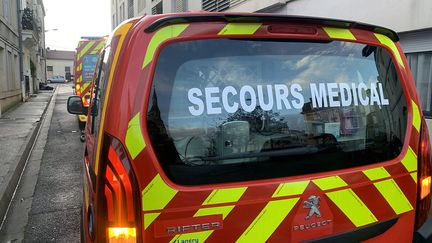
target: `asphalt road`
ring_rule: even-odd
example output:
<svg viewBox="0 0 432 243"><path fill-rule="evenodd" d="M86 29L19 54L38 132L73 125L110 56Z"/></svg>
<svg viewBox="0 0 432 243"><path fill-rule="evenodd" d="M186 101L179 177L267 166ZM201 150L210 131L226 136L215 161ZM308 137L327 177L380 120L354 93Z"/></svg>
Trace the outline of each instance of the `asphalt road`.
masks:
<svg viewBox="0 0 432 243"><path fill-rule="evenodd" d="M24 173L13 202L0 238L0 242L80 242L80 213L82 202L82 164L83 144L79 139L80 135L76 116L67 113L66 104L68 96L72 95L72 89L71 85L60 84L55 95L55 104L51 104L47 111L47 116L28 165Z"/></svg>

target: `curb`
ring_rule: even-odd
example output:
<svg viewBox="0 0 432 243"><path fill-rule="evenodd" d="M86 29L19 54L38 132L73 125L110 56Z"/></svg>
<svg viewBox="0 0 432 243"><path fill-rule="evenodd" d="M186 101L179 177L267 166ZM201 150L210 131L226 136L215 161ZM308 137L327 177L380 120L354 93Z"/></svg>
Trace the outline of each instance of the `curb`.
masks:
<svg viewBox="0 0 432 243"><path fill-rule="evenodd" d="M6 186L0 189L4 190L2 193L0 190L0 226L4 220L10 204L10 202L14 194L24 168L30 156L30 153L34 145L39 133L41 129L41 125L45 119L48 108L56 95L57 91L57 86L53 91L53 92L38 122L34 126L32 131L23 144L20 149L18 155L19 160L15 168L12 168L5 179Z"/></svg>

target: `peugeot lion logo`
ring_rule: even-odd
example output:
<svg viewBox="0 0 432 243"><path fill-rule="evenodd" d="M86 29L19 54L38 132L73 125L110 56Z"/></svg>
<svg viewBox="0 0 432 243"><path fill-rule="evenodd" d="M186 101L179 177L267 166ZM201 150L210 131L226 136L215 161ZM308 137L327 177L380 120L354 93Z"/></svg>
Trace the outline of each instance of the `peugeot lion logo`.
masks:
<svg viewBox="0 0 432 243"><path fill-rule="evenodd" d="M304 205L303 208L305 208L310 209L305 219L308 220L315 214L316 214L316 217L319 218L321 217L321 213L319 209L320 207L320 197L312 195L312 196L309 197L307 201L304 201Z"/></svg>

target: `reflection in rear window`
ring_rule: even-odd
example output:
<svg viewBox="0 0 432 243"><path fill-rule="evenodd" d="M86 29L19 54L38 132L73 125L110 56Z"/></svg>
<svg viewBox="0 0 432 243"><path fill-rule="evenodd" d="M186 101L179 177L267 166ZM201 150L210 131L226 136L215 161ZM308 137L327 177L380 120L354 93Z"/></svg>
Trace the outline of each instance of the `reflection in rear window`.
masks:
<svg viewBox="0 0 432 243"><path fill-rule="evenodd" d="M349 168L394 159L401 151L405 134L407 115L406 102L395 67L388 53L382 48L356 43L335 41L323 42L227 39L214 39L179 42L166 46L159 55L155 72L147 117L147 125L152 144L160 163L171 180L178 184L195 185L275 178Z"/></svg>

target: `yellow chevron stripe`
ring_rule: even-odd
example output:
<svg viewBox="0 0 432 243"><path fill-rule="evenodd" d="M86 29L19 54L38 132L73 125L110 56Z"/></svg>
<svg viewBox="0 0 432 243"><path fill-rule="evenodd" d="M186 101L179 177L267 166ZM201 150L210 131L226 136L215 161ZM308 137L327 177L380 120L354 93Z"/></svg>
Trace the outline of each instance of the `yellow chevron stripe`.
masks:
<svg viewBox="0 0 432 243"><path fill-rule="evenodd" d="M299 198L291 198L293 199L278 200L269 202L255 219L243 233L236 242L239 243L243 242L247 243L252 242L265 242L274 232L285 218L290 212L299 200Z"/></svg>
<svg viewBox="0 0 432 243"><path fill-rule="evenodd" d="M198 239L198 242L205 242L210 235L215 231L213 230L208 230L206 231L189 233L176 235L170 242L187 242L188 239ZM223 219L225 219L230 212L234 209L234 206L221 206L223 207L203 208L199 209L195 214L194 217L205 216L222 214Z"/></svg>
<svg viewBox="0 0 432 243"><path fill-rule="evenodd" d="M247 187L241 187L239 188L217 189L213 190L211 194L205 199L202 205L211 205L223 203L230 203L237 202L241 197L247 189ZM197 211L194 216L195 217L222 214L224 220L232 210L233 210L235 206L222 206L220 207L202 208ZM176 235L170 242L180 242L185 241L189 239L197 239L201 242L203 242L212 234L214 230L207 230L209 231L196 232Z"/></svg>
<svg viewBox="0 0 432 243"><path fill-rule="evenodd" d="M281 183L275 191L272 196L273 197L280 197L287 196L298 195L303 194L303 193L310 182L309 180L305 181L291 182L285 183Z"/></svg>
<svg viewBox="0 0 432 243"><path fill-rule="evenodd" d="M95 42L93 41L91 41L87 43L85 47L81 50L79 54L79 58L82 58L89 49L93 46Z"/></svg>
<svg viewBox="0 0 432 243"><path fill-rule="evenodd" d="M134 159L135 159L141 151L145 149L146 145L142 133L140 121L140 112L139 112L129 121L128 126L128 128L126 133L125 142L126 147L130 154L133 160Z"/></svg>
<svg viewBox="0 0 432 243"><path fill-rule="evenodd" d="M327 34L330 38L339 39L352 40L356 40L355 36L352 33L349 29L337 28L327 27L323 27L323 29Z"/></svg>
<svg viewBox="0 0 432 243"><path fill-rule="evenodd" d="M327 177L313 180L314 183L322 190L328 190L342 187L347 186L347 183L344 181L338 176L329 176L331 177Z"/></svg>
<svg viewBox="0 0 432 243"><path fill-rule="evenodd" d="M409 145L407 152L401 162L408 171L408 172L412 172L417 170L417 156L415 152L414 152L410 146Z"/></svg>
<svg viewBox="0 0 432 243"><path fill-rule="evenodd" d="M371 211L367 207L355 193L352 189L346 189L332 192L325 193L336 205L351 221L356 227L360 227L368 224L373 223L378 221Z"/></svg>
<svg viewBox="0 0 432 243"><path fill-rule="evenodd" d="M391 179L387 180L374 183L375 186L382 195L390 205L392 207L396 214L400 215L399 214L407 212L413 210L413 208L409 201L394 180L395 179Z"/></svg>
<svg viewBox="0 0 432 243"><path fill-rule="evenodd" d="M157 174L142 192L142 207L144 211L155 210L160 210L164 208L172 199L176 195L178 191L172 188L165 183L159 174Z"/></svg>
<svg viewBox="0 0 432 243"><path fill-rule="evenodd" d="M180 35L189 25L190 24L176 24L178 25L173 25L167 26L157 31L152 38L148 44L145 56L143 63L142 68L143 69L153 60L154 54L158 46L163 42L168 39L176 37Z"/></svg>
<svg viewBox="0 0 432 243"><path fill-rule="evenodd" d="M81 92L82 94L82 96L86 95L82 93L82 92L84 92L86 88L90 85L90 82L83 82L80 89Z"/></svg>
<svg viewBox="0 0 432 243"><path fill-rule="evenodd" d="M384 167L380 167L376 168L365 170L363 172L371 181L376 180L384 178L389 177L391 176Z"/></svg>
<svg viewBox="0 0 432 243"><path fill-rule="evenodd" d="M151 224L160 214L161 213L145 213L144 216L144 226L146 230Z"/></svg>
<svg viewBox="0 0 432 243"><path fill-rule="evenodd" d="M413 180L417 183L417 172L412 172L414 173L410 173L411 176Z"/></svg>
<svg viewBox="0 0 432 243"><path fill-rule="evenodd" d="M238 201L245 191L246 191L247 187L241 187L237 188L219 189L217 189L213 190L212 192L203 203L203 205L207 205L223 203L227 203L234 202Z"/></svg>
<svg viewBox="0 0 432 243"><path fill-rule="evenodd" d="M98 54L104 46L105 44L105 40L101 40L97 46L96 45L95 49L92 50L91 54Z"/></svg>
<svg viewBox="0 0 432 243"><path fill-rule="evenodd" d="M375 37L377 38L380 43L388 47L392 51L395 56L398 63L403 67L405 67L404 66L401 55L398 50L394 42L388 37L384 35L376 33L374 33Z"/></svg>
<svg viewBox="0 0 432 243"><path fill-rule="evenodd" d="M220 35L251 35L255 33L260 27L263 23L229 23L224 26L224 28L217 34Z"/></svg>
<svg viewBox="0 0 432 243"><path fill-rule="evenodd" d="M419 132L420 132L421 120L420 112L418 107L416 103L412 100L412 104L413 116L412 123L415 129Z"/></svg>

